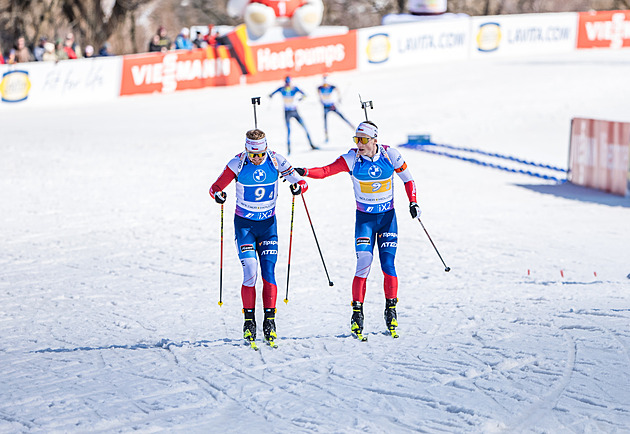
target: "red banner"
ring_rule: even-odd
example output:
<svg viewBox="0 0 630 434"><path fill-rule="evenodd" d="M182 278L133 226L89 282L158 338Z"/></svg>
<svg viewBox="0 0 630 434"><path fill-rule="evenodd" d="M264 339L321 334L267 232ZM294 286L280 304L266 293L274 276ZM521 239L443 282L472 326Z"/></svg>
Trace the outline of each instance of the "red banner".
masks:
<svg viewBox="0 0 630 434"><path fill-rule="evenodd" d="M265 81L280 80L287 75L296 76L304 76L321 74L336 71L343 71L357 69L357 40L356 31L352 30L344 34L313 38L306 37L290 38L282 42L262 45L250 46L257 69L256 75L247 75L247 82L252 83Z"/></svg>
<svg viewBox="0 0 630 434"><path fill-rule="evenodd" d="M578 24L577 49L592 48L611 48L616 49L624 47L630 47L630 11L602 11L598 12L589 12L579 13Z"/></svg>
<svg viewBox="0 0 630 434"><path fill-rule="evenodd" d="M231 58L226 47L221 46L214 48L170 51L166 53L155 53L124 56L123 61L120 95L127 95L158 92L167 93L187 89L197 89L212 86L220 86L238 84L241 76L241 70L235 59Z"/></svg>
<svg viewBox="0 0 630 434"><path fill-rule="evenodd" d="M628 176L630 155L630 123L616 122L589 119L576 118L572 120L571 132L569 178L572 183L605 191L623 196L627 193Z"/></svg>

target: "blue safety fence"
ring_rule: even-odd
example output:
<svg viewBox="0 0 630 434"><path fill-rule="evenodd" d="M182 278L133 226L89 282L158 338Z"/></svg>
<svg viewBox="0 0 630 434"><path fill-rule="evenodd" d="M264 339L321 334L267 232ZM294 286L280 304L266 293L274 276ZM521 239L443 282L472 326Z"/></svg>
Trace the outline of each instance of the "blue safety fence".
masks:
<svg viewBox="0 0 630 434"><path fill-rule="evenodd" d="M477 149L453 146L452 145L436 144L431 142L424 136L410 136L407 144L400 145L403 147L417 150L437 155L445 156L480 165L510 172L522 174L562 183L566 182L566 178L560 178L542 173L535 172L531 170L513 168L480 160L476 158L459 155L452 153L438 150L438 148L481 155L501 159L508 160L520 164L549 170L558 172L567 173L566 169L558 167L525 160L511 156L495 153L488 152ZM416 137L420 139L416 141Z"/></svg>

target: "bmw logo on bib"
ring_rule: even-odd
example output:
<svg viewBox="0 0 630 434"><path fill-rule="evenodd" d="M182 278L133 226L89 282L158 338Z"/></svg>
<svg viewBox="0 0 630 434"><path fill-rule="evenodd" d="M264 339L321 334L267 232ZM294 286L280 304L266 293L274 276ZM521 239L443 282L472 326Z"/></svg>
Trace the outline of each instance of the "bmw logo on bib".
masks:
<svg viewBox="0 0 630 434"><path fill-rule="evenodd" d="M382 171L380 167L375 165L371 165L368 171L369 176L373 178L378 178L382 173Z"/></svg>
<svg viewBox="0 0 630 434"><path fill-rule="evenodd" d="M254 171L253 175L253 179L257 182L264 182L266 178L266 174L264 170L262 169L258 169Z"/></svg>

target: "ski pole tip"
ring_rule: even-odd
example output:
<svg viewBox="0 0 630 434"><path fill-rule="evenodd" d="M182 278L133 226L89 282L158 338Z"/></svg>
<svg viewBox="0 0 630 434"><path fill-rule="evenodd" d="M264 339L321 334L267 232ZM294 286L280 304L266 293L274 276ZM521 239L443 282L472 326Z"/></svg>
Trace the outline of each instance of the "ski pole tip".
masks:
<svg viewBox="0 0 630 434"><path fill-rule="evenodd" d="M329 281L329 286L332 286L330 287L334 286L334 283L332 281Z"/></svg>
<svg viewBox="0 0 630 434"><path fill-rule="evenodd" d="M289 301L286 297L284 300L285 304L288 304L288 300Z"/></svg>
<svg viewBox="0 0 630 434"><path fill-rule="evenodd" d="M445 272L449 272L450 271L450 267L447 266L445 269Z"/></svg>
<svg viewBox="0 0 630 434"><path fill-rule="evenodd" d="M222 300L221 302L220 300L218 303L219 306L222 306L223 304Z"/></svg>

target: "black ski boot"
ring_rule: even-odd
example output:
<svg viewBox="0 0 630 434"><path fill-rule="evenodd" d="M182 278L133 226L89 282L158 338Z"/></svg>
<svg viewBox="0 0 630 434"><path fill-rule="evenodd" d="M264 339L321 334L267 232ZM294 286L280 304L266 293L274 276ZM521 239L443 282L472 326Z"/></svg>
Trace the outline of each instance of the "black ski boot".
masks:
<svg viewBox="0 0 630 434"><path fill-rule="evenodd" d="M385 321L387 326L388 330L392 337L396 338L399 336L395 330L398 325L397 321L397 317L396 306L398 299L394 298L392 299L386 299L386 304L384 314Z"/></svg>
<svg viewBox="0 0 630 434"><path fill-rule="evenodd" d="M256 337L256 328L255 313L255 309L243 309L244 315L243 337L246 341L251 343L255 341Z"/></svg>
<svg viewBox="0 0 630 434"><path fill-rule="evenodd" d="M352 310L353 312L351 320L351 331L353 335L358 339L362 341L366 341L368 337L364 337L362 334L364 322L363 307L363 303L356 301L352 301Z"/></svg>
<svg viewBox="0 0 630 434"><path fill-rule="evenodd" d="M277 345L275 342L276 337L277 339L275 319L276 308L264 308L264 313L263 332L265 341L272 347L276 349Z"/></svg>

